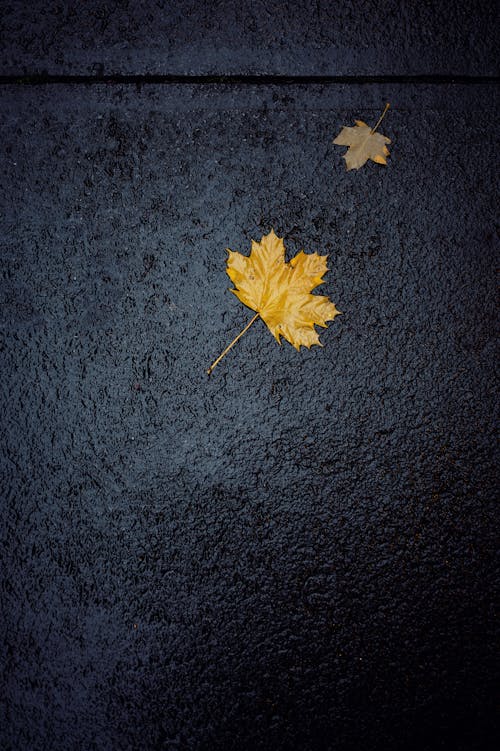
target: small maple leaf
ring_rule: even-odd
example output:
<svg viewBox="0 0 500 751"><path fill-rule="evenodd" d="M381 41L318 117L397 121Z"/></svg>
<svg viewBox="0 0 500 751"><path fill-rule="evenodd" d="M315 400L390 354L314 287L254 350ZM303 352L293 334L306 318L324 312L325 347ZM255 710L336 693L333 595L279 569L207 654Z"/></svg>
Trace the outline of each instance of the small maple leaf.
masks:
<svg viewBox="0 0 500 751"><path fill-rule="evenodd" d="M327 328L327 321L331 321L340 313L327 296L313 295L312 290L324 281L322 277L327 272L326 257L315 253L307 254L301 251L289 262L285 262L285 248L283 240L272 231L258 242L252 241L250 257L228 249L227 272L235 287L231 291L248 307L257 313L208 370L209 374L229 350L260 316L279 343L282 336L299 351L301 345L310 348L314 343L322 346L315 325Z"/></svg>
<svg viewBox="0 0 500 751"><path fill-rule="evenodd" d="M380 134L375 132L380 124L390 105L387 103L382 115L374 128L372 128L362 121L358 120L355 121L355 127L343 127L338 136L334 139L333 143L339 145L349 146L348 151L343 156L346 162L347 170L358 169L364 165L368 159L380 164L387 164L386 157L390 154L385 144L391 143L390 139Z"/></svg>

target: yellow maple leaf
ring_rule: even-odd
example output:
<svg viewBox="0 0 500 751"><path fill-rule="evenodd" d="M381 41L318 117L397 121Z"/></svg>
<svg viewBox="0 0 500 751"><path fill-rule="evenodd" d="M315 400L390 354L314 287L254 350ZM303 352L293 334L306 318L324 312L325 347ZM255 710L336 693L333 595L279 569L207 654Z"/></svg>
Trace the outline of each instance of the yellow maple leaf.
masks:
<svg viewBox="0 0 500 751"><path fill-rule="evenodd" d="M327 272L326 257L315 253L307 254L301 251L289 262L285 262L285 248L283 240L272 231L258 242L252 241L250 257L228 249L227 272L235 287L231 291L248 307L257 313L208 370L209 374L229 350L260 316L279 343L282 336L299 351L301 345L309 348L314 344L322 345L314 325L327 328L327 321L332 321L339 312L327 296L313 295L311 291L324 282L323 275Z"/></svg>
<svg viewBox="0 0 500 751"><path fill-rule="evenodd" d="M333 143L339 145L344 145L350 147L347 152L343 156L346 162L347 170L358 169L364 165L368 159L380 164L387 164L386 157L390 154L385 144L391 143L390 139L380 134L375 132L380 124L390 105L387 103L382 115L374 128L359 120L355 120L355 127L343 127L338 136L334 139Z"/></svg>

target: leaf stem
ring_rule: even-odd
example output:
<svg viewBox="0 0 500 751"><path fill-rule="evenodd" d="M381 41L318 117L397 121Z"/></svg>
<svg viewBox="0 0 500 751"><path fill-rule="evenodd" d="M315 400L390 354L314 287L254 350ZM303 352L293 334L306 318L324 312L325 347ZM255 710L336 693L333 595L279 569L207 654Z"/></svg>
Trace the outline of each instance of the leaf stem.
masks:
<svg viewBox="0 0 500 751"><path fill-rule="evenodd" d="M377 130L385 115L390 106L390 102L386 103L385 108L377 123L373 129L372 127L371 134L373 134Z"/></svg>
<svg viewBox="0 0 500 751"><path fill-rule="evenodd" d="M207 370L207 374L210 375L216 366L236 343L246 332L250 327L259 317L259 313L257 313L243 329L233 340L212 364Z"/></svg>

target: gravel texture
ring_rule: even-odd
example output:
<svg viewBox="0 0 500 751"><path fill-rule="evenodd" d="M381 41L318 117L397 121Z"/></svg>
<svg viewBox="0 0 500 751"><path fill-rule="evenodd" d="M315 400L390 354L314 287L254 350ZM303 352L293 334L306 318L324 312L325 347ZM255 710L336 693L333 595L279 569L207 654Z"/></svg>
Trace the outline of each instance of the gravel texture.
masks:
<svg viewBox="0 0 500 751"><path fill-rule="evenodd" d="M492 271L498 246L496 174L498 103L493 86L253 86L213 86L1 87L1 283L0 330L2 443L0 579L3 681L0 733L2 751L103 751L127 749L338 751L425 749L468 751L493 748L495 490L495 288ZM231 294L225 270L226 247L244 252L273 226L292 254L301 249L330 254L324 290L343 313L322 334L323 346L297 352L286 343L281 348L258 321L208 379L205 368L253 315ZM357 117L374 124L387 99L393 104L380 130L393 140L388 167L371 164L348 174L334 136Z"/></svg>

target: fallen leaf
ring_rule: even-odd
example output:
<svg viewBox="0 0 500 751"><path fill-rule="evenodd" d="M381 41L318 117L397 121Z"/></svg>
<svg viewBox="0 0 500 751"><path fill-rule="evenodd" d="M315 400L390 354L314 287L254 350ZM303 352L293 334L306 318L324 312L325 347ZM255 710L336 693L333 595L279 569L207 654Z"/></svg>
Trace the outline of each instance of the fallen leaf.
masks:
<svg viewBox="0 0 500 751"><path fill-rule="evenodd" d="M349 146L348 151L343 156L346 162L347 170L358 169L364 165L369 159L379 164L387 164L386 157L390 154L385 144L391 143L391 140L376 131L390 105L387 104L382 115L377 124L373 129L361 120L355 120L355 127L343 127L338 136L334 139L333 143L339 145Z"/></svg>
<svg viewBox="0 0 500 751"><path fill-rule="evenodd" d="M311 291L324 282L323 275L327 272L326 257L315 253L307 254L301 251L289 262L285 262L285 248L283 240L272 231L267 236L263 236L260 242L252 241L250 257L228 249L227 272L235 287L231 291L248 307L257 312L253 318L208 370L209 374L220 360L260 316L280 345L282 336L299 351L301 345L309 347L315 344L321 345L315 326L327 328L327 321L332 321L339 312L327 296L313 295Z"/></svg>

